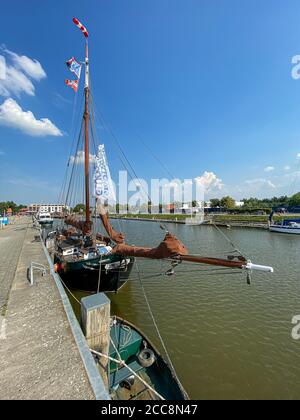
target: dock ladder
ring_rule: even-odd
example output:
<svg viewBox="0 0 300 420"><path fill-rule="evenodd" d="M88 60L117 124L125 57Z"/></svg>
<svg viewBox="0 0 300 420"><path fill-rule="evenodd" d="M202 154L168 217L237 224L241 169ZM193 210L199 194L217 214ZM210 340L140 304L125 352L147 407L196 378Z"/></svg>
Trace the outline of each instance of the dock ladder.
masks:
<svg viewBox="0 0 300 420"><path fill-rule="evenodd" d="M31 287L34 283L34 270L40 271L42 272L42 276L45 276L46 274L46 270L45 266L39 263L33 262L32 261L28 269L27 270L27 274L28 282L29 280Z"/></svg>

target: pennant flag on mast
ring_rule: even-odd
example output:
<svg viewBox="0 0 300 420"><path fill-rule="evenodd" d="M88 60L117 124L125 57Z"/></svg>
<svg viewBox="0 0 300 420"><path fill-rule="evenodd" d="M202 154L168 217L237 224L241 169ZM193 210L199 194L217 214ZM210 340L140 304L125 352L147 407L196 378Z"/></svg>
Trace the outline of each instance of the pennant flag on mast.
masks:
<svg viewBox="0 0 300 420"><path fill-rule="evenodd" d="M76 26L80 29L85 37L88 38L88 32L86 28L79 22L77 18L73 18L73 21Z"/></svg>
<svg viewBox="0 0 300 420"><path fill-rule="evenodd" d="M78 80L70 80L66 79L65 81L66 85L71 87L76 93L78 89Z"/></svg>
<svg viewBox="0 0 300 420"><path fill-rule="evenodd" d="M66 61L66 64L70 71L72 72L76 75L79 80L80 78L82 65L76 61L75 57L72 57L70 60Z"/></svg>

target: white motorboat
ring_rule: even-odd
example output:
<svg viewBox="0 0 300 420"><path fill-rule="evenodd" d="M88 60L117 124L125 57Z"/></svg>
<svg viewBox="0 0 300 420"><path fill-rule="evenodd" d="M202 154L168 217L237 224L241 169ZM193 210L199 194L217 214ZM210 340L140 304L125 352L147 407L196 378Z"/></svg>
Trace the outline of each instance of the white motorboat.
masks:
<svg viewBox="0 0 300 420"><path fill-rule="evenodd" d="M52 225L54 220L51 215L52 214L45 212L41 212L43 213L38 213L36 217L40 225Z"/></svg>

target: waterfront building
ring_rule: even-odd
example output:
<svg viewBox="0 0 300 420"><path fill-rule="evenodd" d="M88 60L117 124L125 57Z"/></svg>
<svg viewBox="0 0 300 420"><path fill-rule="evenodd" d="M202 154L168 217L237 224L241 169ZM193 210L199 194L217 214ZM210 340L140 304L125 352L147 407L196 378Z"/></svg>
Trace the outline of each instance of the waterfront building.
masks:
<svg viewBox="0 0 300 420"><path fill-rule="evenodd" d="M58 213L62 213L65 211L69 212L70 211L70 207L62 204L30 204L28 207L28 212L31 213L41 213L46 212L52 214Z"/></svg>

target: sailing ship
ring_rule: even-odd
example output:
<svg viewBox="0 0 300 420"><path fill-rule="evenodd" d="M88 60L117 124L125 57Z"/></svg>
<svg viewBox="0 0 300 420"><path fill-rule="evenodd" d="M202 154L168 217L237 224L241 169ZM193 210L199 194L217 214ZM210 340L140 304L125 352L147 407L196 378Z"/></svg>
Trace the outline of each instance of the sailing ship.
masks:
<svg viewBox="0 0 300 420"><path fill-rule="evenodd" d="M94 173L94 187L95 209L97 209L108 236L104 236L97 232L93 231L93 225L91 213L90 182L90 168L92 161L90 153L90 134L94 133L90 113L91 98L90 89L88 33L86 29L75 17L73 21L82 32L86 40L85 47L85 66L84 109L82 123L72 168L67 196L70 191L70 186L73 180L74 170L78 162L80 139L84 139L84 151L81 151L81 156L84 155L85 216L83 220L73 215L69 215L64 218L64 227L57 231L55 243L54 262L55 268L67 286L77 289L94 292L105 291L117 291L122 287L129 277L134 261L134 257L126 257L112 252L112 243L122 243L124 239L123 235L115 231L109 221L105 205L114 193L106 157L103 145L99 145L96 160L96 167ZM76 93L78 89L81 70L81 64L72 57L66 64L72 72L76 74L78 79L74 81L66 80L66 84L70 86ZM68 197L65 197L66 203Z"/></svg>
<svg viewBox="0 0 300 420"><path fill-rule="evenodd" d="M117 291L128 280L135 258L157 259L169 261L171 266L168 275L174 274L175 267L183 262L209 265L250 271L255 270L273 272L273 268L254 264L235 251L226 258L214 258L189 255L188 251L184 244L171 233L167 232L163 241L156 248L150 248L131 246L126 243L124 235L114 229L109 220L107 209L107 204L114 195L108 164L103 144L98 147L94 177L95 218L99 216L107 236L100 235L96 228L96 223L92 223L90 199L90 171L91 161L89 135L95 130L92 124L94 118L90 116L90 107L91 95L90 90L88 33L86 29L75 17L72 21L79 27L85 38L85 68L84 109L81 127L75 157L80 151L79 147L81 138L84 145L83 157L84 155L84 178L85 214L83 220L74 215L67 215L64 219L65 226L56 233L54 260L56 270L68 287L84 290L97 292L102 291ZM80 77L80 64L73 58L67 62L69 68ZM75 81L65 81L77 93L79 83L79 79ZM70 182L76 170L76 158L73 158ZM67 190L70 196L70 185ZM66 200L65 205L69 204Z"/></svg>

